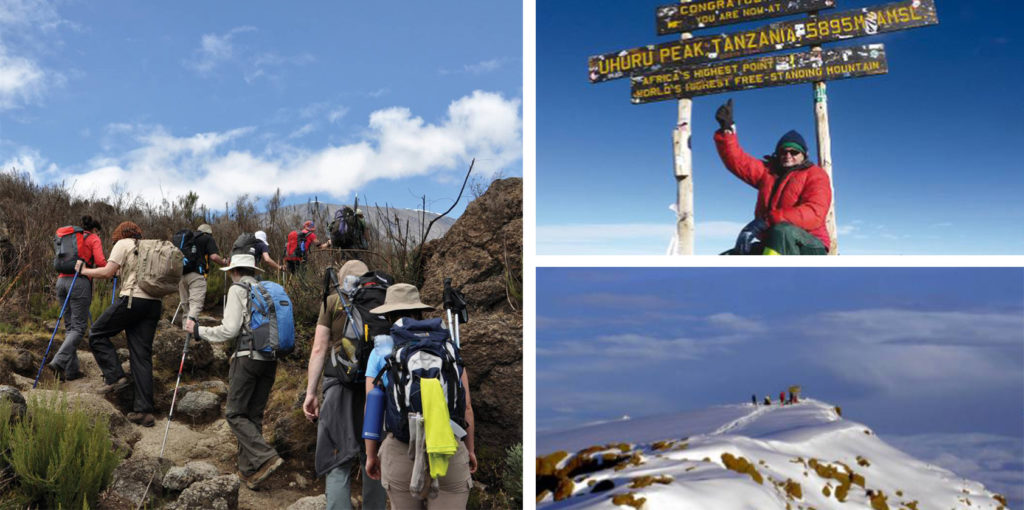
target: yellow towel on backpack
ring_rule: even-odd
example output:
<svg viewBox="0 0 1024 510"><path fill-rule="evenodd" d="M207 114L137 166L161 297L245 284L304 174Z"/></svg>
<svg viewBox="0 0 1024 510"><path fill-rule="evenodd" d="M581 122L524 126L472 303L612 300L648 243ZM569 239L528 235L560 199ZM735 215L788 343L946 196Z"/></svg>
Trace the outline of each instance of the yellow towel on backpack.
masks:
<svg viewBox="0 0 1024 510"><path fill-rule="evenodd" d="M438 379L421 379L420 384L421 401L423 412L426 441L426 449L432 478L438 478L446 475L450 458L456 452L458 445L451 428L445 395Z"/></svg>

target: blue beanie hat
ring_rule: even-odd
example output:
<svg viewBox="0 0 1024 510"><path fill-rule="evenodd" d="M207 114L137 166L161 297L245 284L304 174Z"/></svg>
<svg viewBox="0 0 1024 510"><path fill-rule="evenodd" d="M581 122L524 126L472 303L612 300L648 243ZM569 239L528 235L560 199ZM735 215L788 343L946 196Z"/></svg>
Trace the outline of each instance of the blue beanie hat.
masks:
<svg viewBox="0 0 1024 510"><path fill-rule="evenodd" d="M786 147L790 147L800 151L806 156L807 152L807 145L803 137L796 130L790 130L779 140L776 146L776 154Z"/></svg>

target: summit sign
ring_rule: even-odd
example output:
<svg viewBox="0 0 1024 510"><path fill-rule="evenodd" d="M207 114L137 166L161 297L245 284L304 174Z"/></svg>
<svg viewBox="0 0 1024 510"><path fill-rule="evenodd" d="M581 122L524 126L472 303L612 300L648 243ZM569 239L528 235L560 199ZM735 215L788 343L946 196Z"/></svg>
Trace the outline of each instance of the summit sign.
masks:
<svg viewBox="0 0 1024 510"><path fill-rule="evenodd" d="M696 29L712 27L828 9L835 7L835 0L699 0L660 6L656 8L656 23L657 35L665 35L686 32Z"/></svg>

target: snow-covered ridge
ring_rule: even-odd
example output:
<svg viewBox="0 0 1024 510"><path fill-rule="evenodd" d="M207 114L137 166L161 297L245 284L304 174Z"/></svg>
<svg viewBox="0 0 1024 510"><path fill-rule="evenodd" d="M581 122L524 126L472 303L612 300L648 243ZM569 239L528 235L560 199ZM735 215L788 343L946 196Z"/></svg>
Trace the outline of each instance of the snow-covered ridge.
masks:
<svg viewBox="0 0 1024 510"><path fill-rule="evenodd" d="M982 484L961 478L950 471L917 460L884 443L867 426L842 418L838 409L827 403L806 399L799 404L783 406L730 405L681 414L613 422L538 437L537 447L542 456L537 458L538 508L555 509L601 508L606 509L751 510L900 509L1006 509L1003 497L986 490Z"/></svg>

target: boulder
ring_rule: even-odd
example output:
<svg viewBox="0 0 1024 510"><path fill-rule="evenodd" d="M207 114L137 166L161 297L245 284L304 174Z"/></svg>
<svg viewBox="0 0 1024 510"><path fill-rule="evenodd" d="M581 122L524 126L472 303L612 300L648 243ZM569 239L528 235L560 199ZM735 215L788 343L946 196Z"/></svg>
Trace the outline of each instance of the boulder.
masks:
<svg viewBox="0 0 1024 510"><path fill-rule="evenodd" d="M153 343L153 363L155 367L172 367L175 373L180 365L186 334L180 327L169 327L157 330ZM215 360L210 344L206 341L193 339L189 342L188 353L186 357L185 369L190 374L197 370L205 372L212 365Z"/></svg>
<svg viewBox="0 0 1024 510"><path fill-rule="evenodd" d="M24 417L27 410L27 403L24 397L16 387L5 385L0 386L0 401L10 401L12 404L12 417L16 416L18 420Z"/></svg>
<svg viewBox="0 0 1024 510"><path fill-rule="evenodd" d="M326 510L326 496L322 494L318 496L313 496L303 497L287 507L287 510Z"/></svg>
<svg viewBox="0 0 1024 510"><path fill-rule="evenodd" d="M41 358L29 351L24 349L19 349L11 361L12 369L19 375L35 379L37 372Z"/></svg>
<svg viewBox="0 0 1024 510"><path fill-rule="evenodd" d="M176 466L169 469L163 480L163 485L165 489L176 491L181 491L187 488L194 483L211 479L216 477L220 474L217 468L207 462L199 461L187 462L184 466Z"/></svg>
<svg viewBox="0 0 1024 510"><path fill-rule="evenodd" d="M232 474L219 476L206 480L193 483L181 493L177 500L166 507L170 510L204 510L208 509L221 510L233 510L238 508L238 494L241 482L237 475Z"/></svg>
<svg viewBox="0 0 1024 510"><path fill-rule="evenodd" d="M198 390L189 392L176 403L176 412L192 418L194 422L207 422L221 415L220 404L221 397L209 391Z"/></svg>
<svg viewBox="0 0 1024 510"><path fill-rule="evenodd" d="M104 497L116 501L125 501L130 502L132 506L139 506L144 497L151 502L155 494L160 494L163 488L162 483L163 477L171 465L170 461L136 454L122 462L114 471L112 481L107 490L110 494ZM146 489L149 484L149 490L146 494Z"/></svg>

